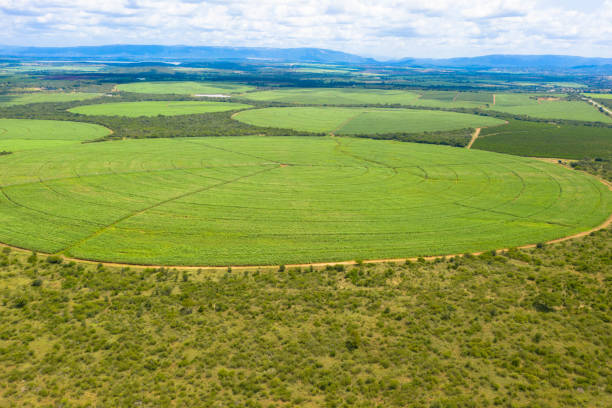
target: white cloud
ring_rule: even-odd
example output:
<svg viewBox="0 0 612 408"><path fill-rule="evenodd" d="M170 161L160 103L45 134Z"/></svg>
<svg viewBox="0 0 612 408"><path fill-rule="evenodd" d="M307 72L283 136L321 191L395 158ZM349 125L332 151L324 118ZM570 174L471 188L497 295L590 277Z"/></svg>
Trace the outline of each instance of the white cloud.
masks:
<svg viewBox="0 0 612 408"><path fill-rule="evenodd" d="M397 58L409 56L440 57L497 53L563 53L612 57L612 0L583 0L586 6L581 9L575 2L543 0L436 0L426 4L420 0L379 0L375 2L363 0L215 0L106 0L102 1L80 0L0 0L0 17L4 23L0 36L0 43L11 45L53 45L58 46L127 43L293 47L324 47L381 58Z"/></svg>

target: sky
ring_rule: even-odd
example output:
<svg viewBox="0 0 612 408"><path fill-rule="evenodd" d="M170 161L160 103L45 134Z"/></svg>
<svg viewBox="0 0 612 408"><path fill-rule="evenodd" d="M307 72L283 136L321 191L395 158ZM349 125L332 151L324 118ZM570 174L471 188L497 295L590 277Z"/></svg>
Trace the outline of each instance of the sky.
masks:
<svg viewBox="0 0 612 408"><path fill-rule="evenodd" d="M0 17L3 27L0 31L0 44L24 46L64 46L118 44L138 44L290 47L319 47L352 53L384 60L408 57L428 57L439 58L493 54L559 54L604 57L612 57L612 0L325 0L80 0L0 0Z"/></svg>

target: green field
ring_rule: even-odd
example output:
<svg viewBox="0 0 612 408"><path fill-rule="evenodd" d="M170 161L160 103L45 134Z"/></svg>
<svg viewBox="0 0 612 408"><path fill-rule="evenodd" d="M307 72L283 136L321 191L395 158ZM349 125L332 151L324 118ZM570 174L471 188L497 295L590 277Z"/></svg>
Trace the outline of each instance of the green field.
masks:
<svg viewBox="0 0 612 408"><path fill-rule="evenodd" d="M540 98L561 98L561 95L519 94L501 93L503 94L496 94L496 104L488 109L518 115L526 115L534 118L551 119L559 119L583 121L612 123L612 118L601 113L591 105L581 101L547 100Z"/></svg>
<svg viewBox="0 0 612 408"><path fill-rule="evenodd" d="M352 105L375 104L391 104L424 106L428 107L467 108L480 107L492 102L492 93L433 91L413 91L374 89L346 88L288 88L282 89L254 92L249 93L245 96L250 99L260 101L273 101L298 104L321 105Z"/></svg>
<svg viewBox="0 0 612 408"><path fill-rule="evenodd" d="M255 89L255 87L240 84L220 82L214 82L168 81L166 82L144 82L130 83L117 85L117 90L125 92L152 94L181 94L190 95L198 94L210 95L243 93Z"/></svg>
<svg viewBox="0 0 612 408"><path fill-rule="evenodd" d="M479 137L474 144L472 148L524 156L562 158L569 159L596 158L612 158L612 128L581 126L560 125L512 120L509 124L494 128L483 129Z"/></svg>
<svg viewBox="0 0 612 408"><path fill-rule="evenodd" d="M0 242L50 253L60 252L80 258L148 264L192 265L265 264L381 258L456 253L506 247L549 240L584 230L601 223L612 210L612 193L591 177L546 163L487 152L447 147L349 138L252 137L133 140L67 145L34 149L0 157Z"/></svg>
<svg viewBox="0 0 612 408"><path fill-rule="evenodd" d="M69 110L69 112L86 115L109 116L124 116L128 117L155 116L159 115L168 116L185 115L218 112L244 109L252 106L238 103L220 102L188 101L145 101L143 102L128 102L112 103L80 106Z"/></svg>
<svg viewBox="0 0 612 408"><path fill-rule="evenodd" d="M600 99L612 99L612 94L607 94L589 93L585 93L584 95L591 98Z"/></svg>
<svg viewBox="0 0 612 408"><path fill-rule="evenodd" d="M98 93L81 93L77 92L69 93L44 93L13 94L5 95L0 95L0 107L25 104L49 102L65 102L86 100L102 96Z"/></svg>
<svg viewBox="0 0 612 408"><path fill-rule="evenodd" d="M39 150L59 148L88 140L92 140L101 138L109 134L110 130L99 125L83 123L63 121L37 120L0 119L0 151L6 151L17 152L23 150Z"/></svg>
<svg viewBox="0 0 612 408"><path fill-rule="evenodd" d="M501 125L503 121L489 117L441 111L405 109L394 109L390 110L369 108L303 107L291 107L287 108L268 108L244 111L236 115L235 119L255 126L267 126L313 132L333 132L339 134L421 133L427 131L439 131Z"/></svg>

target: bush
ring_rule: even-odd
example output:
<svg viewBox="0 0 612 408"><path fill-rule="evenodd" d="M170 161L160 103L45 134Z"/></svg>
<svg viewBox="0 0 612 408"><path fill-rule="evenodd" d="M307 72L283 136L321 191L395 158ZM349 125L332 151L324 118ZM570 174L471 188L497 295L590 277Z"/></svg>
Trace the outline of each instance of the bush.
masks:
<svg viewBox="0 0 612 408"><path fill-rule="evenodd" d="M46 261L50 264L61 264L63 261L62 257L60 256L55 255L51 255L47 257Z"/></svg>

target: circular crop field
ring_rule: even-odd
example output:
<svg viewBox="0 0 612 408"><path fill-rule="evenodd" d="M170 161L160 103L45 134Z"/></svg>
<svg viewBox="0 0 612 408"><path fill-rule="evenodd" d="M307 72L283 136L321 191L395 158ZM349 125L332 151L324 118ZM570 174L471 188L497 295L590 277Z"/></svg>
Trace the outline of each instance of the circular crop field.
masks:
<svg viewBox="0 0 612 408"><path fill-rule="evenodd" d="M255 87L240 84L223 82L206 82L184 81L166 81L162 82L144 82L130 83L117 85L117 90L125 92L152 94L182 94L186 95L201 94L230 94L241 93L255 89Z"/></svg>
<svg viewBox="0 0 612 408"><path fill-rule="evenodd" d="M504 121L491 117L443 111L404 109L341 108L333 107L284 107L276 108L253 109L238 113L233 118L245 123L258 126L282 128L313 132L333 132L337 134L373 134L396 133L420 133L428 131L441 131L470 128L495 126L504 124Z"/></svg>
<svg viewBox="0 0 612 408"><path fill-rule="evenodd" d="M225 102L187 101L145 101L143 102L126 102L99 104L81 106L70 109L69 112L86 115L115 116L135 117L146 116L158 116L156 115L170 116L196 114L238 110L252 107L249 105Z"/></svg>
<svg viewBox="0 0 612 408"><path fill-rule="evenodd" d="M102 138L112 132L108 129L98 125L85 123L65 121L39 120L0 119L0 151L17 152L23 150L50 148L56 148L81 142L87 140L92 140Z"/></svg>
<svg viewBox="0 0 612 408"><path fill-rule="evenodd" d="M612 193L594 178L550 164L513 156L441 146L333 137L221 137L201 138L132 140L82 144L78 140L57 147L45 145L0 157L0 242L34 250L94 260L145 264L190 265L269 264L385 258L458 253L535 243L570 235L601 224L612 211ZM14 140L7 132L0 136L8 146ZM46 126L38 121L23 121L26 126Z"/></svg>

